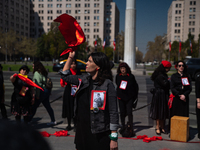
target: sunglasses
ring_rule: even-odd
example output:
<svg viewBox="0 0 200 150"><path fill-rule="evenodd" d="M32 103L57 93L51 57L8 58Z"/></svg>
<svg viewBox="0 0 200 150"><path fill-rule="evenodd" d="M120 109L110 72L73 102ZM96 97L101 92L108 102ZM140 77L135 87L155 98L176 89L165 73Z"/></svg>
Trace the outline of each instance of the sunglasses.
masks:
<svg viewBox="0 0 200 150"><path fill-rule="evenodd" d="M178 67L182 67L180 66L184 67L184 65L178 65Z"/></svg>

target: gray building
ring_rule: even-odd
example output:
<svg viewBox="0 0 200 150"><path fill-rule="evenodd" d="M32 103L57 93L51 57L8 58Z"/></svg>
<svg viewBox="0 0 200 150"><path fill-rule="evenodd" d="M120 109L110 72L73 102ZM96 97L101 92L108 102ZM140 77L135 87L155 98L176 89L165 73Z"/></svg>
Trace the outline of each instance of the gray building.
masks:
<svg viewBox="0 0 200 150"><path fill-rule="evenodd" d="M0 0L0 28L3 32L7 32L11 29L13 29L18 34L24 36L29 37L30 29L30 0Z"/></svg>
<svg viewBox="0 0 200 150"><path fill-rule="evenodd" d="M200 0L176 0L172 2L170 7L168 10L168 16L167 33L167 37L168 43L171 39L171 42L175 41L179 41L179 39L184 42L185 41L189 38L188 37L189 31L193 36L194 34L194 40L197 41L198 41L198 36L200 33Z"/></svg>
<svg viewBox="0 0 200 150"><path fill-rule="evenodd" d="M49 33L51 24L60 14L66 13L74 17L80 25L85 33L86 39L88 41L89 45L93 46L93 42L98 38L101 38L102 42L105 38L106 42L106 45L112 45L112 43L119 31L119 11L115 3L110 0L31 0L31 19L30 26L31 24L30 35L31 37L36 38L40 36L44 33Z"/></svg>

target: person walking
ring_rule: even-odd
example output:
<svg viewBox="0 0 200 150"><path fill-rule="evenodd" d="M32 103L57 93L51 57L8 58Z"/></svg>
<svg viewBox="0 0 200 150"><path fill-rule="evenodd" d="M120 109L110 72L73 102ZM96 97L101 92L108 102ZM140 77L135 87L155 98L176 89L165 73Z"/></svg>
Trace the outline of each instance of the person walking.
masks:
<svg viewBox="0 0 200 150"><path fill-rule="evenodd" d="M200 138L200 76L198 73L198 75L195 82L195 86L196 100L196 111L197 122L198 136L199 140Z"/></svg>
<svg viewBox="0 0 200 150"><path fill-rule="evenodd" d="M2 69L3 69L2 65L0 63L0 106L2 117L2 119L9 119L7 117L7 113L4 102L5 100L4 96L5 94L4 82L3 73Z"/></svg>
<svg viewBox="0 0 200 150"><path fill-rule="evenodd" d="M36 88L35 91L35 97L36 99L34 104L32 108L32 114L29 120L30 121L31 121L35 114L37 110L37 109L41 103L42 103L45 108L47 111L50 117L51 121L50 123L47 123L47 125L55 125L58 123L55 120L54 112L50 104L49 99L51 92L51 90L46 88L45 86L48 74L48 73L43 65L40 61L35 61L33 64L33 74L34 74L33 78L33 82L34 82L44 90L43 92L41 89Z"/></svg>
<svg viewBox="0 0 200 150"><path fill-rule="evenodd" d="M68 124L68 126L66 128L68 131L72 129L71 125L71 121L73 117L74 124L74 130L77 130L75 129L76 125L76 121L74 117L74 103L75 93L77 89L77 85L69 84L63 81L63 79L60 79L60 83L62 87L66 87L65 88L63 96L62 114L62 118L67 118ZM77 62L75 58L72 61L70 69L71 74L74 75L81 75L81 73L78 69L77 71Z"/></svg>
<svg viewBox="0 0 200 150"><path fill-rule="evenodd" d="M35 98L34 88L22 80L15 74L13 74L10 78L10 79L14 86L14 91L11 98L11 111L15 116L15 118L17 122L21 122L21 117L22 115L24 119L24 123L26 123L27 125L29 118L31 109L31 105L33 105L34 104ZM24 65L20 67L19 71L19 75L25 77L23 78L27 78L31 79L28 76L29 70L28 66Z"/></svg>
<svg viewBox="0 0 200 150"><path fill-rule="evenodd" d="M175 67L177 71L177 73L173 74L171 77L171 82L170 86L172 94L176 97L173 98L172 106L170 110L170 117L173 117L174 115L179 116L189 117L189 95L192 90L192 86L191 79L188 73L187 72L187 67L184 61L180 60L175 65Z"/></svg>
<svg viewBox="0 0 200 150"><path fill-rule="evenodd" d="M168 102L169 98L170 82L169 82L167 73L170 69L171 67L171 63L167 61L163 60L160 65L156 68L151 77L151 80L155 82L154 83L155 90L153 94L152 101L150 109L150 117L154 120L156 120L156 127L155 131L157 135L161 135L161 133L166 133L165 128L165 121L168 117L169 119L169 113Z"/></svg>
<svg viewBox="0 0 200 150"><path fill-rule="evenodd" d="M122 125L120 132L121 133L123 137L131 137L135 136L135 133L133 129L133 121L132 106L135 99L137 98L138 94L138 89L139 89L136 79L135 81L135 77L131 72L130 68L127 63L123 62L121 63L120 63L118 68L117 71L116 79L117 91L117 96L119 104L120 113L120 117ZM124 129L126 129L125 124L125 117L128 116L127 130Z"/></svg>
<svg viewBox="0 0 200 150"><path fill-rule="evenodd" d="M75 141L76 149L81 150L111 150L118 149L118 145L117 141L118 137L117 131L119 123L118 117L118 113L117 100L115 88L112 82L112 73L110 67L110 63L107 56L101 52L91 53L86 64L86 72L90 74L80 76L74 75L70 75L70 65L75 55L75 51L69 52L69 56L65 65L63 69L60 73L62 78L65 82L77 85L78 89L75 98L75 109L74 111L77 118L77 126L76 130ZM94 98L99 92L103 98L104 104L101 108L97 107L93 108Z"/></svg>

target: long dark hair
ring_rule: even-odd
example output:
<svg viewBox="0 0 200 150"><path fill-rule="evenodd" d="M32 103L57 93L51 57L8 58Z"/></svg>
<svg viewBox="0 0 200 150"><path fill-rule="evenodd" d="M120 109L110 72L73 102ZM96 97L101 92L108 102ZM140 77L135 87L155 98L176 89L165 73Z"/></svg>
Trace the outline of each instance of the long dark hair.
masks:
<svg viewBox="0 0 200 150"><path fill-rule="evenodd" d="M163 64L160 64L155 70L152 75L151 78L151 79L153 82L160 73L165 74L166 73L165 66L164 68Z"/></svg>
<svg viewBox="0 0 200 150"><path fill-rule="evenodd" d="M117 73L120 74L121 72L120 68L123 67L127 68L126 69L126 73L131 74L131 70L128 64L124 62L123 62L121 63L120 63L117 69Z"/></svg>
<svg viewBox="0 0 200 150"><path fill-rule="evenodd" d="M111 79L109 80L113 81L112 74L110 66L110 63L108 58L104 53L100 52L93 52L95 53L91 53L89 57L91 56L95 64L101 68L98 70L98 74L96 80L97 80L99 85L102 85L104 83L105 79Z"/></svg>
<svg viewBox="0 0 200 150"><path fill-rule="evenodd" d="M40 61L36 61L33 63L34 65L33 73L35 73L35 71L37 71L44 76L47 77L48 73L43 65Z"/></svg>
<svg viewBox="0 0 200 150"><path fill-rule="evenodd" d="M180 60L176 62L175 65L176 70L178 65L181 61L183 63L184 67L183 74L187 76L188 76L187 67L186 63L184 61Z"/></svg>

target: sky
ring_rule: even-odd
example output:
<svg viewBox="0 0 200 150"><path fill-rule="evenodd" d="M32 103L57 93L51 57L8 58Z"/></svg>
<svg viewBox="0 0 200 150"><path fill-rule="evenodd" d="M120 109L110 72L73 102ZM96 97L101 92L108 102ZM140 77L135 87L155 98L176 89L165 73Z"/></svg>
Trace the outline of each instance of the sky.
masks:
<svg viewBox="0 0 200 150"><path fill-rule="evenodd" d="M136 0L136 45L143 54L145 55L146 51L146 48L148 41L154 41L154 38L158 35L162 35L161 36L167 33L167 16L168 10L173 0ZM125 16L126 4L126 0L114 0L112 1L116 3L118 8L120 12L120 31L125 29Z"/></svg>

